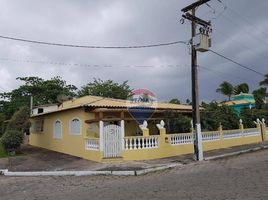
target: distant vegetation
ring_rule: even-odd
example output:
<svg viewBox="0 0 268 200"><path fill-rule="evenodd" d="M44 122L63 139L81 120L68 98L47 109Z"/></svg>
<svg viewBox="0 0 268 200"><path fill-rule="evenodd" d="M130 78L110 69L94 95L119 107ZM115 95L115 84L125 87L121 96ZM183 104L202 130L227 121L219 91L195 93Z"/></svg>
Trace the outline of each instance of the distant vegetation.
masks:
<svg viewBox="0 0 268 200"><path fill-rule="evenodd" d="M17 131L21 133L28 133L30 125L29 118L30 113L29 109L30 101L30 97L34 96L34 105L57 103L60 103L65 100L75 97L79 97L87 95L93 95L121 99L127 99L130 91L132 90L127 81L120 83L115 82L112 80L107 80L95 79L78 89L76 86L68 84L61 77L57 76L48 80L37 77L20 77L16 78L23 83L19 87L9 92L0 93L0 136L9 131ZM237 128L239 119L231 108L224 106L220 106L215 102L207 103L202 103L203 109L201 115L202 130L216 130L221 123L224 129L230 129ZM257 118L265 118L268 122L268 107L264 100L267 97L268 73L260 83L260 88L253 91L256 102L256 109L246 110L242 112L241 117L244 120L245 126L250 127L254 126L253 121ZM188 132L191 128L191 116L187 116L173 113L166 113L166 121L169 125L170 132ZM249 93L249 87L247 83L242 83L235 86L225 80L216 91L221 93L230 99L232 96L241 92L245 93ZM170 103L179 104L182 102L178 99L174 98L169 101ZM191 105L191 101L187 99L186 104Z"/></svg>

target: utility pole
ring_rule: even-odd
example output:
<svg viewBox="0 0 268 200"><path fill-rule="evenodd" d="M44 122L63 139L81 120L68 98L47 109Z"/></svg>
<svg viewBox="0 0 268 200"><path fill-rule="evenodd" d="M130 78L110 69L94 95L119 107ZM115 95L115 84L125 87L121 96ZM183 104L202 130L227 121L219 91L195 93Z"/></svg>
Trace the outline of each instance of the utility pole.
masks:
<svg viewBox="0 0 268 200"><path fill-rule="evenodd" d="M200 115L199 104L198 85L198 81L197 58L197 49L202 52L207 51L209 46L209 42L208 33L210 29L210 22L207 22L197 17L196 16L196 9L200 6L210 1L211 0L200 0L186 7L181 10L184 14L182 15L183 19L187 19L191 21L191 38L192 36L191 43L191 67L192 89L192 114L194 130L194 151L196 160L200 161L203 160L202 137L201 132ZM201 25L200 32L201 33L199 42L195 44L194 40L196 37L196 31L197 25ZM187 11L191 11L191 15L189 12ZM205 46L204 42L205 40Z"/></svg>

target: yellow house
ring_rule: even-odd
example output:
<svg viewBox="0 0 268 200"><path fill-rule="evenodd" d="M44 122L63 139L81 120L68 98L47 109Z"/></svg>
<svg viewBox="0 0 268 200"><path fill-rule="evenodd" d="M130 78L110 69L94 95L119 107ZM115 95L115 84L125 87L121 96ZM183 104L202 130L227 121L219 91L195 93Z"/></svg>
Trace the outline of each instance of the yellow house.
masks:
<svg viewBox="0 0 268 200"><path fill-rule="evenodd" d="M172 110L180 113L191 114L191 106L166 103L153 103L150 107L149 114L144 118L140 118L128 110L133 106L126 100L122 100L92 96L83 97L63 102L61 105L44 105L33 109L31 119L32 123L29 140L30 145L36 146L100 162L106 159L117 158L127 160L147 159L151 158L166 157L163 153L160 157L159 152L147 153L151 150L157 150L159 143L159 138L161 131L160 122L164 117L165 111ZM135 149L141 149L140 153L129 151Z"/></svg>
<svg viewBox="0 0 268 200"><path fill-rule="evenodd" d="M117 160L141 160L162 158L192 153L194 152L193 145L194 136L192 132L188 133L183 133L167 134L164 121L164 113L170 110L181 113L187 114L191 114L191 106L166 103L152 103L149 110L142 107L135 111L135 104L133 106L129 101L93 96L87 96L63 102L61 105L47 105L38 107L33 109L31 119L32 125L31 127L29 141L31 145L40 147L55 151L64 153L95 161L102 162ZM268 132L264 121L257 120L256 124L256 128L244 129L242 120L240 120L240 128L235 130L223 130L220 126L218 130L207 132L202 132L202 146L204 151L241 145L261 142L268 139ZM141 113L146 115L136 115ZM140 109L143 112L139 113Z"/></svg>

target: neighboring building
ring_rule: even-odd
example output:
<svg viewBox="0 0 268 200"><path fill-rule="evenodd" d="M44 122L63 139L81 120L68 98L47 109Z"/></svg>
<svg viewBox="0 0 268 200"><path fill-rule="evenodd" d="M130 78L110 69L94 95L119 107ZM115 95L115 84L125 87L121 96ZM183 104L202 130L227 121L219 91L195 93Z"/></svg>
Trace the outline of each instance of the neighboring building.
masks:
<svg viewBox="0 0 268 200"><path fill-rule="evenodd" d="M222 103L231 107L239 114L240 114L243 109L248 109L255 108L255 100L253 95L252 94L240 93L239 95L235 95L233 98L233 100Z"/></svg>
<svg viewBox="0 0 268 200"><path fill-rule="evenodd" d="M126 100L122 100L92 96L86 96L79 98L66 101L59 105L43 106L35 107L32 112L31 121L32 124L30 132L29 143L32 145L96 161L102 161L103 158L120 157L131 161L132 157L124 154L124 148L145 148L149 149L154 148L158 141L157 135L159 135L159 124L163 127L163 120L160 124L160 120L164 119L165 112L171 110L180 113L191 114L192 107L188 105L184 105L165 103L157 103L155 102L150 105L150 110L143 107L135 110L135 106ZM173 156L176 152L170 151ZM163 156L159 153L154 156Z"/></svg>

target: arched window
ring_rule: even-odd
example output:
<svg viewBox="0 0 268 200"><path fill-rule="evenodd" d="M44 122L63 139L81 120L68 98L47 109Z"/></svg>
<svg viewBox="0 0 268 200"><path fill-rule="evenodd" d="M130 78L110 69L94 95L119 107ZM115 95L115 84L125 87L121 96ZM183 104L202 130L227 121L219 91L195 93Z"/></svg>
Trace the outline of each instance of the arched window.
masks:
<svg viewBox="0 0 268 200"><path fill-rule="evenodd" d="M81 123L79 118L75 118L71 120L69 126L69 130L71 135L80 135L81 133Z"/></svg>
<svg viewBox="0 0 268 200"><path fill-rule="evenodd" d="M54 122L54 126L53 135L55 139L61 139L62 137L62 124L60 120L57 120Z"/></svg>

